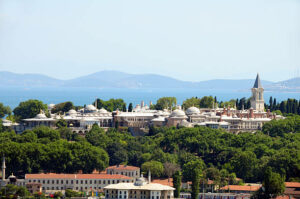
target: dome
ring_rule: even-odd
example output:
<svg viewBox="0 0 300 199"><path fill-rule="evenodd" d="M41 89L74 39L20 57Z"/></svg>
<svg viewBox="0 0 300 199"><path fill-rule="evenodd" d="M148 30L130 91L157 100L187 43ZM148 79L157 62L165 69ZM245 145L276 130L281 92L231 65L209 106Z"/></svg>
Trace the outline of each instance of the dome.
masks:
<svg viewBox="0 0 300 199"><path fill-rule="evenodd" d="M101 113L108 113L106 112L108 111L103 108L102 108L98 111Z"/></svg>
<svg viewBox="0 0 300 199"><path fill-rule="evenodd" d="M72 109L70 110L69 110L68 114L71 115L77 114L76 110Z"/></svg>
<svg viewBox="0 0 300 199"><path fill-rule="evenodd" d="M182 120L179 125L179 126L188 127L192 127L192 124L190 123L186 120Z"/></svg>
<svg viewBox="0 0 300 199"><path fill-rule="evenodd" d="M89 111L95 111L96 109L97 108L93 105L87 105L85 109Z"/></svg>
<svg viewBox="0 0 300 199"><path fill-rule="evenodd" d="M175 117L179 118L182 117L180 118L185 117L187 116L185 114L184 111L178 109L174 110L171 114L170 117Z"/></svg>
<svg viewBox="0 0 300 199"><path fill-rule="evenodd" d="M144 178L142 174L141 177L136 179L136 182L133 184L136 186L142 186L146 184L147 184L147 182L145 178Z"/></svg>
<svg viewBox="0 0 300 199"><path fill-rule="evenodd" d="M151 121L156 122L164 122L165 120L165 118L161 116L158 116L158 117L151 120Z"/></svg>
<svg viewBox="0 0 300 199"><path fill-rule="evenodd" d="M48 107L48 109L53 109L55 106L55 104L49 104Z"/></svg>
<svg viewBox="0 0 300 199"><path fill-rule="evenodd" d="M200 110L196 107L191 107L187 109L186 112L187 115L193 115L200 114Z"/></svg>
<svg viewBox="0 0 300 199"><path fill-rule="evenodd" d="M37 114L35 118L38 119L43 119L47 118L45 114L43 113L39 113L41 114Z"/></svg>

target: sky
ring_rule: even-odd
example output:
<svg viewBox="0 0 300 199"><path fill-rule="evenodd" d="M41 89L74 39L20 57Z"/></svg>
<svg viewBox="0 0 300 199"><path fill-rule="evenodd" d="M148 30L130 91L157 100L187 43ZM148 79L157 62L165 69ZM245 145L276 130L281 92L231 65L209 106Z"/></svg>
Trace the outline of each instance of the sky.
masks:
<svg viewBox="0 0 300 199"><path fill-rule="evenodd" d="M154 73L173 77L181 80L194 81L200 81L212 79L230 79L255 78L257 71L263 80L278 81L299 76L300 66L300 0L294 0L161 0L42 0L0 0L0 71L7 71L19 73L38 73L61 79L69 79L104 70L116 70L135 74L146 73Z"/></svg>

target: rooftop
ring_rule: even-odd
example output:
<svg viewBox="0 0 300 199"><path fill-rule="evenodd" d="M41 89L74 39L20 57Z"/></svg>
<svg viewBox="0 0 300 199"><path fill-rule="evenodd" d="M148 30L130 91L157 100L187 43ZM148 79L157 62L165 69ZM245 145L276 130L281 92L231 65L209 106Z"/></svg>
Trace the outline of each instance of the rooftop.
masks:
<svg viewBox="0 0 300 199"><path fill-rule="evenodd" d="M239 191L258 191L256 190L260 189L261 185L229 185L222 187L221 190Z"/></svg>
<svg viewBox="0 0 300 199"><path fill-rule="evenodd" d="M105 187L103 188L105 189L109 189L126 190L155 190L159 191L166 190L176 190L173 187L160 184L154 183L149 183L139 186L134 185L134 183L120 183L116 184L112 184Z"/></svg>
<svg viewBox="0 0 300 199"><path fill-rule="evenodd" d="M115 166L111 166L106 169L122 170L139 170L139 167L124 165L113 165Z"/></svg>
<svg viewBox="0 0 300 199"><path fill-rule="evenodd" d="M65 174L47 173L42 173L40 174L27 174L25 175L25 179L130 179L132 178L123 175L115 174L76 174Z"/></svg>

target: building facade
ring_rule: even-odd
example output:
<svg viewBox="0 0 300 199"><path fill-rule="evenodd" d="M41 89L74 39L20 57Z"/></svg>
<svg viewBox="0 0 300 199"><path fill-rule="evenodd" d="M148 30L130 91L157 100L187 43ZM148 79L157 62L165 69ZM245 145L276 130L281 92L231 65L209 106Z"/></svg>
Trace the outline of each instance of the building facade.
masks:
<svg viewBox="0 0 300 199"><path fill-rule="evenodd" d="M76 191L100 191L106 186L111 184L124 183L128 183L133 182L132 178L123 175L113 174L114 175L108 174L63 174L49 173L45 174L45 173L39 174L25 174L25 183L28 184L33 183L37 183L41 184L42 192L47 193L53 193L59 191L63 191L69 189Z"/></svg>
<svg viewBox="0 0 300 199"><path fill-rule="evenodd" d="M122 183L111 185L104 187L105 197L105 199L170 199L174 198L174 194L173 193L175 189L172 187L155 183L151 183L151 179L150 176L147 182L146 179L142 176L135 181L137 182L131 183Z"/></svg>

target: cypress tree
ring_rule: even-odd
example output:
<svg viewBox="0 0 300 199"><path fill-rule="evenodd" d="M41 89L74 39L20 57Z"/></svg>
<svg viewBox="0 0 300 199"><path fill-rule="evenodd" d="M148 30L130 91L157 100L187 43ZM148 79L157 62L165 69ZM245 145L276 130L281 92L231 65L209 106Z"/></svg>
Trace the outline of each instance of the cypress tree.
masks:
<svg viewBox="0 0 300 199"><path fill-rule="evenodd" d="M200 180L200 171L195 169L194 175L192 177L192 189L191 198L193 199L197 199L199 194Z"/></svg>
<svg viewBox="0 0 300 199"><path fill-rule="evenodd" d="M131 102L128 107L128 112L132 112L133 110L133 104Z"/></svg>
<svg viewBox="0 0 300 199"><path fill-rule="evenodd" d="M273 110L273 100L272 96L270 96L269 103L269 108L272 112Z"/></svg>
<svg viewBox="0 0 300 199"><path fill-rule="evenodd" d="M273 103L273 107L272 105L273 110L277 110L278 109L277 106L276 98L274 98Z"/></svg>
<svg viewBox="0 0 300 199"><path fill-rule="evenodd" d="M182 176L180 171L176 171L173 176L173 185L175 189L174 194L174 196L175 198L179 198L180 197L181 183Z"/></svg>
<svg viewBox="0 0 300 199"><path fill-rule="evenodd" d="M282 113L286 113L287 111L286 110L286 106L284 101L283 100L280 104L280 107L279 108Z"/></svg>

